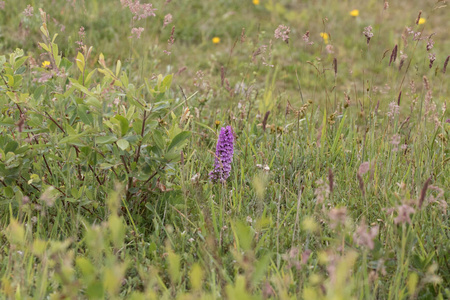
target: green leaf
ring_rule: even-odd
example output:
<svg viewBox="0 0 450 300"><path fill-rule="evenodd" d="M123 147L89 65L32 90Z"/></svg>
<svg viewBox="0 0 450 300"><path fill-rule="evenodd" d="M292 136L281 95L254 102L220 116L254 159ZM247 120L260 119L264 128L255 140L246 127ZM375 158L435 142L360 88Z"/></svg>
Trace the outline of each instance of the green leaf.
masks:
<svg viewBox="0 0 450 300"><path fill-rule="evenodd" d="M136 118L132 124L132 126L136 134L140 135L141 134L143 122L142 119L138 119Z"/></svg>
<svg viewBox="0 0 450 300"><path fill-rule="evenodd" d="M96 138L96 143L99 144L111 144L116 141L117 141L117 137L113 135L109 135L105 136L101 136Z"/></svg>
<svg viewBox="0 0 450 300"><path fill-rule="evenodd" d="M73 93L76 89L76 88L72 86L67 90L66 91L63 95L66 99L67 98L73 94Z"/></svg>
<svg viewBox="0 0 450 300"><path fill-rule="evenodd" d="M154 131L153 134L153 140L157 147L162 150L165 148L165 144L164 140L160 131Z"/></svg>
<svg viewBox="0 0 450 300"><path fill-rule="evenodd" d="M20 75L15 75L13 76L14 80L14 85L12 86L15 90L16 89L20 88L20 86L23 80L23 77Z"/></svg>
<svg viewBox="0 0 450 300"><path fill-rule="evenodd" d="M82 122L88 125L92 125L93 123L93 117L91 113L88 113L89 111L88 107L84 105L79 105L77 111L78 115L80 118Z"/></svg>
<svg viewBox="0 0 450 300"><path fill-rule="evenodd" d="M14 77L8 74L4 75L8 78L7 84L9 85L7 86L13 86L14 84Z"/></svg>
<svg viewBox="0 0 450 300"><path fill-rule="evenodd" d="M129 82L128 78L126 74L126 72L122 72L122 76L120 78L121 82L124 84L125 88L128 88Z"/></svg>
<svg viewBox="0 0 450 300"><path fill-rule="evenodd" d="M23 145L25 146L22 146L14 151L16 155L17 154L21 154L26 152L30 147L27 145Z"/></svg>
<svg viewBox="0 0 450 300"><path fill-rule="evenodd" d="M189 136L190 138L191 133L187 131L183 131L174 137L170 144L168 148L168 150L169 152L172 148L182 146L182 144Z"/></svg>
<svg viewBox="0 0 450 300"><path fill-rule="evenodd" d="M126 150L129 146L130 145L128 141L124 139L121 139L116 142L118 147L122 150Z"/></svg>
<svg viewBox="0 0 450 300"><path fill-rule="evenodd" d="M176 162L180 160L181 159L181 155L180 152L174 149L171 151L167 152L164 156L164 157L167 161Z"/></svg>
<svg viewBox="0 0 450 300"><path fill-rule="evenodd" d="M8 117L5 117L2 121L1 119L0 125L7 126L15 126L15 122L12 118Z"/></svg>
<svg viewBox="0 0 450 300"><path fill-rule="evenodd" d="M6 146L4 150L4 151L7 155L8 152L14 152L18 147L18 143L15 141L10 141Z"/></svg>
<svg viewBox="0 0 450 300"><path fill-rule="evenodd" d="M173 76L172 74L168 74L163 80L159 89L160 92L165 92L170 88L172 81Z"/></svg>
<svg viewBox="0 0 450 300"><path fill-rule="evenodd" d="M116 115L114 118L120 122L121 135L124 136L127 132L129 128L129 121L124 117L120 115Z"/></svg>
<svg viewBox="0 0 450 300"><path fill-rule="evenodd" d="M14 74L19 75L23 74L26 70L26 67L22 65L22 66L17 69L14 73Z"/></svg>
<svg viewBox="0 0 450 300"><path fill-rule="evenodd" d="M81 191L79 189L74 187L74 188L71 189L71 194L74 198L78 199L80 197L81 193Z"/></svg>
<svg viewBox="0 0 450 300"><path fill-rule="evenodd" d="M60 65L60 67L65 69L66 71L70 69L70 67L74 64L71 61L64 57L65 58L62 58Z"/></svg>
<svg viewBox="0 0 450 300"><path fill-rule="evenodd" d="M16 69L16 70L23 65L23 63L27 60L28 56L25 56L19 59L14 62L14 69Z"/></svg>
<svg viewBox="0 0 450 300"><path fill-rule="evenodd" d="M88 85L92 77L97 70L98 69L95 69L93 70L86 76L85 81L85 85Z"/></svg>
<svg viewBox="0 0 450 300"><path fill-rule="evenodd" d="M82 53L80 52L79 51L77 55L76 62L77 66L80 71L81 72L83 73L85 66L85 59Z"/></svg>
<svg viewBox="0 0 450 300"><path fill-rule="evenodd" d="M55 61L56 67L58 67L58 69L61 61L61 56L57 54L59 54L58 45L54 43L52 43L53 52L53 56Z"/></svg>
<svg viewBox="0 0 450 300"><path fill-rule="evenodd" d="M121 61L119 60L117 61L116 70L116 77L119 77L119 75L121 68Z"/></svg>
<svg viewBox="0 0 450 300"><path fill-rule="evenodd" d="M15 194L14 195L14 190L9 186L5 187L4 186L3 191L5 196L9 198L12 198Z"/></svg>
<svg viewBox="0 0 450 300"><path fill-rule="evenodd" d="M113 74L112 71L108 69L98 69L99 72L103 74L107 77L108 77L114 78L115 74L114 76L114 72Z"/></svg>
<svg viewBox="0 0 450 300"><path fill-rule="evenodd" d="M40 86L34 90L33 96L35 100L39 100L41 96L45 89L45 86L43 85L41 86Z"/></svg>
<svg viewBox="0 0 450 300"><path fill-rule="evenodd" d="M103 108L101 103L97 98L93 97L90 97L86 99L85 103L88 105L94 106L95 107L99 109Z"/></svg>
<svg viewBox="0 0 450 300"><path fill-rule="evenodd" d="M91 92L85 87L77 82L78 81L72 78L69 78L69 79L72 84L72 86L76 88L82 92L92 97L94 97L94 94Z"/></svg>
<svg viewBox="0 0 450 300"><path fill-rule="evenodd" d="M99 165L100 169L105 170L112 169L110 168L115 167L115 165L107 163L102 163Z"/></svg>
<svg viewBox="0 0 450 300"><path fill-rule="evenodd" d="M85 134L77 134L75 135L70 135L64 138L59 141L60 144L66 144L64 143L71 144L81 146L85 145L81 142L80 137L81 137Z"/></svg>
<svg viewBox="0 0 450 300"><path fill-rule="evenodd" d="M44 43L39 42L39 44L45 51L50 52L50 50L48 46Z"/></svg>

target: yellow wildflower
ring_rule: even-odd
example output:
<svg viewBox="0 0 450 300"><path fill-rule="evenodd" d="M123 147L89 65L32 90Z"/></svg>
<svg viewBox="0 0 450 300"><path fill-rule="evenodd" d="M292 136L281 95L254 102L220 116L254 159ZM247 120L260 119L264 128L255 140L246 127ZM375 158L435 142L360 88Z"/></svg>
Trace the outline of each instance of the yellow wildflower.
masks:
<svg viewBox="0 0 450 300"><path fill-rule="evenodd" d="M321 32L320 35L323 39L325 44L328 44L329 36L327 33L323 32Z"/></svg>
<svg viewBox="0 0 450 300"><path fill-rule="evenodd" d="M218 37L213 37L212 40L213 43L216 44L220 43L220 38Z"/></svg>
<svg viewBox="0 0 450 300"><path fill-rule="evenodd" d="M425 23L426 21L426 19L421 17L422 18L419 18L418 24L420 25Z"/></svg>
<svg viewBox="0 0 450 300"><path fill-rule="evenodd" d="M42 64L42 68L46 68L50 67L50 62L48 61L44 61Z"/></svg>
<svg viewBox="0 0 450 300"><path fill-rule="evenodd" d="M255 5L259 5L260 4L260 0L253 0L253 4Z"/></svg>
<svg viewBox="0 0 450 300"><path fill-rule="evenodd" d="M353 9L355 10L350 11L350 15L354 17L357 17L359 14L359 10L357 9Z"/></svg>

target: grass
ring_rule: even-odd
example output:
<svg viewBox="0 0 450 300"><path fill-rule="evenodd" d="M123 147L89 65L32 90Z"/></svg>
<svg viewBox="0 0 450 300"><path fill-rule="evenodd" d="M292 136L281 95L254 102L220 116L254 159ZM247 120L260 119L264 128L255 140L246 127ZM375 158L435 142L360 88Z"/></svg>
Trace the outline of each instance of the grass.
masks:
<svg viewBox="0 0 450 300"><path fill-rule="evenodd" d="M8 1L0 12L3 24L0 34L0 130L0 293L4 299L99 299L103 298L150 299L442 299L450 298L450 230L448 202L450 191L448 81L449 71L443 73L450 43L445 30L448 11L444 1L425 3L418 1L389 3L387 10L380 1L357 3L278 1L190 1L152 2L156 15L139 20L119 1L95 1ZM233 126L235 138L231 176L223 183L214 184L208 179L215 160L214 152L220 127ZM280 23L290 27L288 43L273 36ZM131 28L144 28L140 38L132 37ZM369 44L363 32L370 25L373 29ZM174 21L163 28L164 16L170 13ZM34 8L32 16L22 13L29 3ZM420 11L425 23L414 24ZM174 25L174 43L168 42ZM308 30L310 45L302 38ZM430 68L430 53L437 55ZM358 17L349 13L358 8Z"/></svg>

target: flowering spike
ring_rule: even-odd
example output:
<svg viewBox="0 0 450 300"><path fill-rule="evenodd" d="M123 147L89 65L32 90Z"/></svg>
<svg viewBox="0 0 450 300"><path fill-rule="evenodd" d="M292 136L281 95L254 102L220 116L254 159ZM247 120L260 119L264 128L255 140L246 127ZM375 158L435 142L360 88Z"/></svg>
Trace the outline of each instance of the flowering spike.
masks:
<svg viewBox="0 0 450 300"><path fill-rule="evenodd" d="M216 155L214 167L214 170L210 172L210 180L214 183L218 181L223 182L229 177L231 169L231 165L233 157L234 151L234 141L233 130L231 126L227 126L221 128L216 148Z"/></svg>

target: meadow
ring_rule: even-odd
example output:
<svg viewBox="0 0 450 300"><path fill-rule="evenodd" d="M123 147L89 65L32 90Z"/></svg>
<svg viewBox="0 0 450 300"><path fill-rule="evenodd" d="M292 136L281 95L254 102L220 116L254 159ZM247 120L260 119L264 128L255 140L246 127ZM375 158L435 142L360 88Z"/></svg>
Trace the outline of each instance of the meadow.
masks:
<svg viewBox="0 0 450 300"><path fill-rule="evenodd" d="M66 0L0 0L0 299L450 299L450 122L449 9L445 0L376 1L222 0Z"/></svg>

